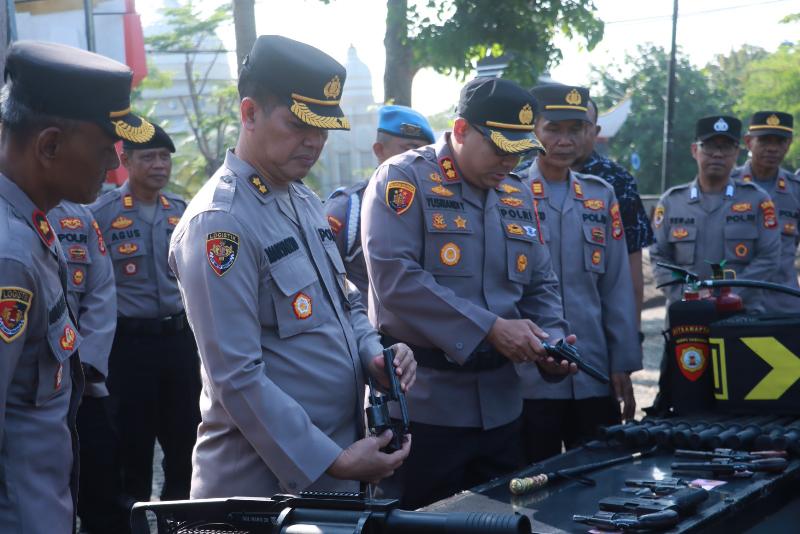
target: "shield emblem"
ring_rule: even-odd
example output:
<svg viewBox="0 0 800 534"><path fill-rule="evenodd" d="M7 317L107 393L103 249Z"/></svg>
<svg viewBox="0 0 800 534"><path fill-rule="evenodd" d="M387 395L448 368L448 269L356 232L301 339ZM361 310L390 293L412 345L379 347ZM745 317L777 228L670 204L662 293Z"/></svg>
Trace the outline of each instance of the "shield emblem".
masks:
<svg viewBox="0 0 800 534"><path fill-rule="evenodd" d="M216 232L208 234L206 246L208 263L216 274L221 277L232 267L238 255L239 239L238 235L227 232Z"/></svg>

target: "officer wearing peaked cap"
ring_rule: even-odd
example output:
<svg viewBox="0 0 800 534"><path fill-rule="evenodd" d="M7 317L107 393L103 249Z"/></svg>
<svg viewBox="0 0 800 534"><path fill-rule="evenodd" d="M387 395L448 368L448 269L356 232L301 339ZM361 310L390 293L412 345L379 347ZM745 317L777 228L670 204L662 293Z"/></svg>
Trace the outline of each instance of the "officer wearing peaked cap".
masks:
<svg viewBox="0 0 800 534"><path fill-rule="evenodd" d="M362 294L362 299L366 299L368 287L367 273L360 239L360 209L364 191L369 181L365 180L348 187L337 189L325 203L326 214L330 227L336 237L336 243L345 263L348 278ZM423 115L408 107L396 105L387 105L380 108L376 140L372 147L379 165L391 157L412 149L419 148L434 142L434 134L427 120Z"/></svg>
<svg viewBox="0 0 800 534"><path fill-rule="evenodd" d="M745 143L750 152L750 159L742 166L733 171L732 177L739 182L751 181L762 187L770 196L775 204L779 230L781 234L781 252L780 265L772 281L798 289L798 274L795 265L795 259L800 236L798 229L800 222L800 179L781 166L793 140L793 116L787 113L775 111L758 111L751 118L749 127L745 137ZM777 312L800 312L800 299L780 293L771 293L765 301L766 311Z"/></svg>
<svg viewBox="0 0 800 534"><path fill-rule="evenodd" d="M125 66L102 56L61 45L20 40L10 46L5 65L5 82L0 110L0 214L0 241L4 244L0 257L0 474L0 531L33 533L72 532L75 526L75 505L77 498L78 441L75 432L75 418L84 383L78 352L82 339L66 298L68 269L60 243L45 214L63 199L87 203L97 195L107 171L120 165L113 143L120 139L148 140L154 131L150 124L130 113L131 70Z"/></svg>
<svg viewBox="0 0 800 534"><path fill-rule="evenodd" d="M548 245L559 284L565 318L578 338L577 347L585 360L606 371L613 381L610 387L582 373L558 383L547 383L532 368L524 371L523 439L527 462L532 463L559 454L563 444L568 450L595 436L597 426L620 423L620 401L624 401L625 419L633 418L635 407L630 373L642 368L642 355L637 333L636 309L619 205L612 187L599 177L570 171L570 167L579 156L586 126L591 123L588 113L589 92L586 88L552 84L532 89L541 110L535 120L535 132L547 151L535 159L524 176L526 186L532 193L540 223L542 240Z"/></svg>
<svg viewBox="0 0 800 534"><path fill-rule="evenodd" d="M651 246L651 259L657 284L673 281L672 272L655 264L661 262L678 265L696 273L703 279L711 278L711 264L726 261L725 268L735 270L738 279L772 280L778 265L780 252L780 235L775 205L766 192L753 182L736 183L730 176L739 150L741 122L734 117L716 115L698 119L696 126L696 139L690 148L698 167L697 177L691 182L671 188L663 194L654 212L653 222L657 243ZM764 311L762 291L742 288L739 292L746 308L752 311ZM681 299L680 284L663 288L669 304Z"/></svg>
<svg viewBox="0 0 800 534"><path fill-rule="evenodd" d="M164 453L164 483L161 500L188 499L191 474L191 455L200 418L198 402L201 386L196 347L188 325L175 278L168 264L169 239L187 205L180 196L163 190L170 178L172 153L176 150L170 136L158 125L154 125L154 136L145 142L130 140L123 141L122 162L130 177L120 187L105 194L90 206L105 239L114 268L118 308L117 328L109 361L108 383L115 419L119 427L124 493L137 501L148 501L151 495L154 446L156 438Z"/></svg>
<svg viewBox="0 0 800 534"><path fill-rule="evenodd" d="M547 358L539 339L558 340L565 335L566 325L547 247L539 240L540 224L535 215L531 193L512 172L523 154L541 147L532 130L536 103L532 95L511 81L480 77L463 86L454 127L433 145L407 152L383 163L374 173L364 195L361 235L369 278L369 315L387 341L402 340L411 346L420 365L418 387L407 396L415 443L408 460L386 491L401 493L403 506L415 508L516 469L524 462L521 449L519 419L522 408L521 383L514 364L535 368L534 362L546 373L565 374L573 370L563 361L561 365Z"/></svg>
<svg viewBox="0 0 800 534"><path fill-rule="evenodd" d="M229 151L224 164L193 199L172 238L170 258L196 339L203 368L202 418L193 457L192 497L260 496L306 490L357 491L359 483L383 479L402 463L411 445L410 438L400 450L388 455L380 451L391 436L364 437L363 419L364 377L366 373L382 381L382 346L363 309L358 292L348 289L343 264L318 197L300 182L320 155L329 130L349 127L338 103L347 74L340 64L314 47L279 36L259 36L239 76L241 130L235 151ZM407 346L394 346L396 371L405 390L413 384L416 364Z"/></svg>

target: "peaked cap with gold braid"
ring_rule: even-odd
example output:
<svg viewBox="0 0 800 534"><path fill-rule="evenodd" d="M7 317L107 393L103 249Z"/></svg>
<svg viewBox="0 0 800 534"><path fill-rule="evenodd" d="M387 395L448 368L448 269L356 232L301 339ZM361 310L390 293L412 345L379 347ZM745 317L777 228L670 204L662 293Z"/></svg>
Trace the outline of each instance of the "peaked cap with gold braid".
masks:
<svg viewBox="0 0 800 534"><path fill-rule="evenodd" d="M501 78L481 77L470 81L462 88L458 108L458 115L465 119L502 151L509 154L522 154L536 149L545 151L533 132L534 113L537 106L535 98L527 91L515 83Z"/></svg>
<svg viewBox="0 0 800 534"><path fill-rule="evenodd" d="M747 134L751 136L771 135L775 135L783 137L793 137L793 116L788 113L776 111L760 111L753 114L751 118Z"/></svg>
<svg viewBox="0 0 800 534"><path fill-rule="evenodd" d="M551 83L536 86L530 90L539 104L539 114L548 120L553 121L577 120L589 122L588 112L589 92L587 88Z"/></svg>
<svg viewBox="0 0 800 534"><path fill-rule="evenodd" d="M330 56L312 46L277 35L259 36L242 65L239 77L239 92L242 97L244 87L252 81L285 101L291 112L304 123L317 128L333 130L349 130L350 126L340 106L340 101L346 77L346 69Z"/></svg>
<svg viewBox="0 0 800 534"><path fill-rule="evenodd" d="M60 44L35 41L17 41L10 46L5 65L4 79L11 84L9 97L37 112L52 116L95 123L114 138L141 143L149 141L155 133L153 125L132 113L130 106L130 94L133 72L126 66L102 55Z"/></svg>

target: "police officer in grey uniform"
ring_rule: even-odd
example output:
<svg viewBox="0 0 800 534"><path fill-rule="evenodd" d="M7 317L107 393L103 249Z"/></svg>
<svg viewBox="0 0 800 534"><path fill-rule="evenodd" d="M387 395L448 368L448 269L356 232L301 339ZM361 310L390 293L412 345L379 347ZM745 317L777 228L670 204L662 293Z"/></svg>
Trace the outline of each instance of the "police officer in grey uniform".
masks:
<svg viewBox="0 0 800 534"><path fill-rule="evenodd" d="M527 461L531 463L559 454L563 444L568 449L594 437L598 426L620 423L620 402L624 403L623 417L633 419L636 407L629 373L642 369L642 354L639 342L635 302L620 209L612 186L601 178L571 171L570 167L579 156L585 127L591 122L588 113L589 92L585 88L554 84L535 87L532 92L539 105L534 131L547 152L538 156L526 173L525 180L534 197L541 229L540 236L549 248L555 272L559 280L565 318L578 338L576 346L583 358L611 376L612 385L603 384L582 372L558 383L547 383L532 368L523 372L523 436Z"/></svg>
<svg viewBox="0 0 800 534"><path fill-rule="evenodd" d="M86 383L77 417L77 428L81 445L78 513L82 529L89 533L124 532L127 528L127 511L122 502L118 455L119 444L111 420L108 391L105 382L108 372L108 359L114 337L117 307L113 267L97 223L87 207L68 201L63 201L48 212L48 218L60 242L67 261L67 300L79 323L78 330L82 338L80 352Z"/></svg>
<svg viewBox="0 0 800 534"><path fill-rule="evenodd" d="M346 188L340 188L333 192L325 204L326 215L331 229L334 233L337 247L345 263L348 280L353 283L362 294L362 300L366 300L368 285L368 278L361 244L360 229L360 210L363 193L369 181L365 180ZM412 149L418 148L434 142L434 134L427 120L423 115L408 107L396 105L387 105L380 108L377 135L373 150L380 164L391 157Z"/></svg>
<svg viewBox="0 0 800 534"><path fill-rule="evenodd" d="M227 153L225 163L192 200L172 239L169 262L177 276L202 361L203 389L201 400L202 419L193 456L192 498L263 496L289 491L357 491L361 482L374 482L392 473L407 455L412 442L406 440L402 449L391 454L380 452L392 435L390 431L379 437L363 437L364 373L384 382L379 335L370 325L356 290L348 288L343 264L319 199L301 181L320 155L329 130L350 128L339 106L346 70L328 55L308 45L279 36L260 36L245 60L239 78L242 125L236 149ZM407 346L395 346L396 371L405 389L413 384L416 364Z"/></svg>
<svg viewBox="0 0 800 534"><path fill-rule="evenodd" d="M781 254L780 265L772 281L798 289L798 275L795 262L800 235L798 228L800 221L800 178L780 166L793 141L793 116L787 113L775 111L759 111L752 115L745 142L752 156L744 165L735 169L732 174L733 178L741 183L751 181L762 187L770 196L775 204L781 238ZM800 299L782 293L770 292L769 298L765 299L765 307L767 312L800 312Z"/></svg>
<svg viewBox="0 0 800 534"><path fill-rule="evenodd" d="M22 41L12 44L6 57L0 136L0 239L4 245L0 257L0 532L34 534L74 532L77 494L78 450L75 419L84 381L77 349L83 350L81 334L66 299L69 269L55 231L44 214L63 199L85 203L96 197L107 171L120 165L113 143L124 137L146 138L152 134L152 125L130 114L131 71L126 66L98 55L57 44ZM102 372L103 362L89 357L90 371Z"/></svg>
<svg viewBox="0 0 800 534"><path fill-rule="evenodd" d="M657 242L650 249L655 278L658 284L674 280L670 270L655 265L660 262L678 265L696 273L702 278L711 278L711 263L726 262L725 268L735 270L738 279L772 280L779 263L780 253L780 234L775 206L767 193L753 182L736 183L730 176L738 154L741 128L741 122L734 117L715 115L698 119L696 126L696 140L690 147L698 166L698 175L692 182L671 188L663 194L654 212L653 222ZM751 311L764 311L762 291L742 288L739 293L746 308ZM669 304L681 299L681 285L672 285L663 288Z"/></svg>
<svg viewBox="0 0 800 534"><path fill-rule="evenodd" d="M171 156L175 149L171 139L161 127L155 124L155 135L146 143L124 142L121 160L130 177L122 186L105 194L90 206L105 239L114 268L118 308L117 329L111 353L108 384L120 434L124 492L136 501L149 501L151 496L154 443L157 438L164 453L164 483L161 500L188 499L191 474L191 454L200 418L198 405L200 390L199 362L193 337L188 326L176 280L168 264L168 248L171 235L185 209L185 202L177 195L164 191L171 173Z"/></svg>
<svg viewBox="0 0 800 534"><path fill-rule="evenodd" d="M409 459L393 483L401 488L402 506L415 508L518 468L523 462L519 419L522 408L522 387L513 363L536 369L534 361L549 372L567 374L571 367L548 360L539 340L549 335L552 342L564 336L566 328L555 278L546 245L539 240L540 225L535 216L532 196L519 177L508 173L518 164L522 154L541 147L532 132L536 102L528 92L509 80L479 77L463 86L454 129L432 145L392 158L377 169L365 191L362 213L362 241L370 281L368 314L388 342L402 340L410 345L419 363L419 384L407 398L415 442Z"/></svg>

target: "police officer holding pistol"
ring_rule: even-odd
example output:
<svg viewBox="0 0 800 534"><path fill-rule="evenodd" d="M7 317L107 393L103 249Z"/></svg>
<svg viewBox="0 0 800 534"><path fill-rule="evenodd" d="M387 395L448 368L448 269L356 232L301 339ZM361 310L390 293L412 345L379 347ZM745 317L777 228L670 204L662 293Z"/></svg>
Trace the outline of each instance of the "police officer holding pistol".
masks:
<svg viewBox="0 0 800 534"><path fill-rule="evenodd" d="M175 278L168 265L168 248L171 235L185 209L185 202L177 195L163 191L171 175L171 156L175 149L171 139L161 127L155 125L155 133L150 140L134 139L123 142L122 162L130 176L122 186L105 194L90 206L104 236L114 267L118 306L117 330L110 358L108 384L120 433L124 492L137 501L149 501L151 496L154 443L157 438L163 451L164 483L161 500L188 499L191 474L191 454L200 418L198 403L200 391L199 363L193 338L189 329Z"/></svg>
<svg viewBox="0 0 800 534"><path fill-rule="evenodd" d="M698 165L698 175L692 182L670 188L663 194L654 212L653 223L657 241L651 248L651 258L656 282L660 284L673 280L672 272L655 264L662 262L678 265L696 273L703 279L711 278L711 263L726 262L725 267L734 270L738 278L770 281L777 269L780 256L780 235L775 205L767 193L753 182L735 182L730 176L739 151L741 122L734 117L715 115L699 119L696 124L696 140L691 146L691 152ZM764 311L762 291L748 288L739 290L745 307L752 311ZM680 284L663 288L669 304L681 299Z"/></svg>
<svg viewBox="0 0 800 534"><path fill-rule="evenodd" d="M329 225L335 236L337 246L345 263L348 280L352 282L362 294L362 299L366 302L368 287L367 272L361 244L360 227L360 216L363 193L369 181L365 180L349 187L337 189L324 204ZM373 150L379 164L396 155L434 142L434 135L427 120L423 115L408 107L396 105L387 105L380 108L376 141L373 145Z"/></svg>
<svg viewBox="0 0 800 534"><path fill-rule="evenodd" d="M558 277L565 318L578 338L576 346L584 359L611 376L611 387L582 372L557 383L548 383L533 369L522 372L524 386L523 431L526 459L531 463L559 454L563 443L567 450L594 436L598 426L620 423L620 401L625 419L633 418L636 407L629 373L642 368L642 354L639 342L633 289L619 205L611 185L598 177L569 170L579 155L586 126L591 122L588 113L589 92L585 88L554 84L535 87L532 91L539 105L534 131L545 149L526 171L525 180L533 195L541 231L539 235L549 248L555 272Z"/></svg>
<svg viewBox="0 0 800 534"><path fill-rule="evenodd" d="M2 103L2 129L0 133L0 239L4 245L0 258L0 532L35 534L74 532L79 450L74 421L85 382L77 350L87 348L87 367L92 381L103 374L102 342L82 346L82 333L106 329L93 318L79 331L70 306L76 304L66 288L82 263L74 260L70 269L56 234L45 214L63 199L80 203L94 200L108 172L120 164L113 144L120 139L149 139L154 127L130 113L130 92L132 73L128 67L102 56L61 45L22 40L11 45L6 59ZM87 246L102 247L94 228L87 228L87 235L96 237ZM84 255L75 248L75 259Z"/></svg>
<svg viewBox="0 0 800 534"><path fill-rule="evenodd" d="M781 244L780 264L772 281L798 289L798 275L795 262L800 235L798 228L800 221L800 177L780 167L793 141L793 115L777 111L760 111L753 114L745 137L745 143L751 155L750 159L742 166L735 169L732 174L733 179L742 182L753 182L762 187L771 197L775 205ZM771 292L765 303L766 311L789 313L800 311L800 299L781 293Z"/></svg>
<svg viewBox="0 0 800 534"><path fill-rule="evenodd" d="M398 451L389 454L379 451L391 440L391 430L378 437L364 437L364 382L366 373L387 385L379 336L369 323L357 291L348 288L344 266L318 197L300 181L317 161L330 129L350 129L339 103L346 76L345 69L330 56L306 44L279 36L259 36L243 64L239 79L241 130L235 151L229 151L224 164L193 199L173 236L169 262L176 274L202 360L203 390L201 400L202 421L193 457L192 498L259 496L306 490L358 491L360 482L375 482L391 474L409 454L410 436ZM409 348L396 344L394 363L404 390L414 383L416 364Z"/></svg>
<svg viewBox="0 0 800 534"><path fill-rule="evenodd" d="M548 357L539 340L563 338L566 327L548 249L539 239L540 225L534 214L533 198L519 177L509 173L518 165L521 155L541 147L532 131L536 103L531 94L507 79L477 78L462 88L454 129L431 146L406 152L385 162L377 169L365 191L362 213L362 238L369 277L369 315L388 343L401 339L412 347L420 365L418 385L407 397L415 442L408 460L392 484L400 489L403 507L416 508L520 467L524 461L521 446L520 423L523 390L514 364L537 365L544 374L566 374L577 369Z"/></svg>

